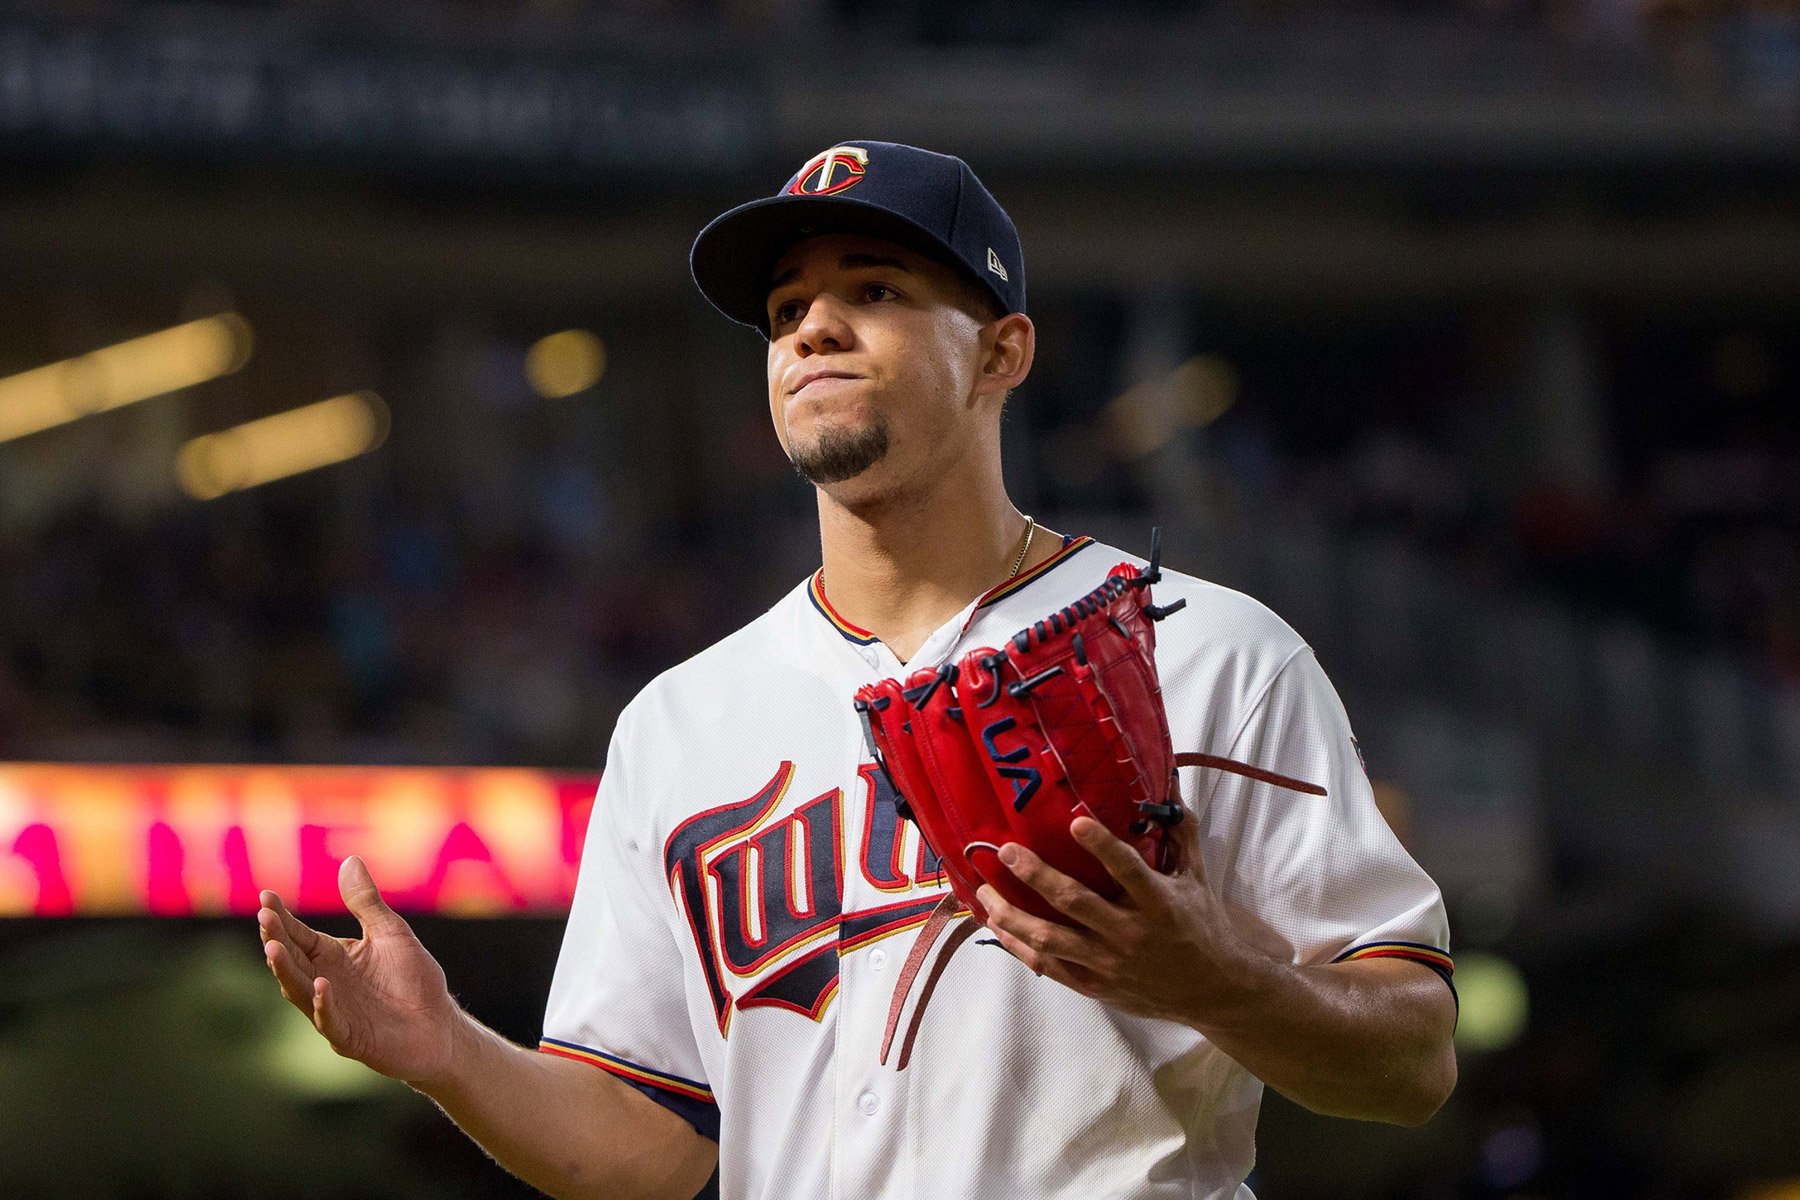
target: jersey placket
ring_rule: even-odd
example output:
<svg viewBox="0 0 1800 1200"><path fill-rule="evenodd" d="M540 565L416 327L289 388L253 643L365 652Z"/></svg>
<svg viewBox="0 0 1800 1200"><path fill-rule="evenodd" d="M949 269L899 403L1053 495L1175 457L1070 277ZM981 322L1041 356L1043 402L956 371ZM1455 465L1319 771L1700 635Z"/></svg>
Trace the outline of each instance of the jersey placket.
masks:
<svg viewBox="0 0 1800 1200"><path fill-rule="evenodd" d="M870 796L875 784L869 752L858 728L841 772L846 779L845 874L834 1079L834 1187L842 1198L913 1196L916 1190L915 1170L907 1152L908 1074L878 1060L896 980L918 929L944 892L942 884L918 885L919 835L909 822L889 825L902 844L898 854L883 854L879 846L892 846L892 838L876 838L870 824L891 801L884 795ZM903 679L918 669L934 668L947 660L960 642L973 604L936 629L905 664L880 640L839 642L855 651L865 670L842 693L850 696L859 684L889 676ZM873 853L884 858L883 870L872 872L867 858ZM904 872L905 884L894 878Z"/></svg>

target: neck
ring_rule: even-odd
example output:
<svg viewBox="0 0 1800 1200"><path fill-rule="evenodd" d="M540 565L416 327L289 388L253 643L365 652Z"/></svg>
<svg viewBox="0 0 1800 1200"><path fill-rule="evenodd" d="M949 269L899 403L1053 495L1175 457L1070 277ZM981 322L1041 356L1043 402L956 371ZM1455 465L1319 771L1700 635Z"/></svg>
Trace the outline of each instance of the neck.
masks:
<svg viewBox="0 0 1800 1200"><path fill-rule="evenodd" d="M833 606L848 620L874 633L903 661L908 661L934 629L988 590L1005 580L1018 560L1027 522L1005 494L997 469L972 480L945 475L929 491L860 503L840 502L821 489L819 499L822 552L827 591ZM1053 554L1061 538L1039 527L1031 539L1030 553L1020 565L1021 572Z"/></svg>

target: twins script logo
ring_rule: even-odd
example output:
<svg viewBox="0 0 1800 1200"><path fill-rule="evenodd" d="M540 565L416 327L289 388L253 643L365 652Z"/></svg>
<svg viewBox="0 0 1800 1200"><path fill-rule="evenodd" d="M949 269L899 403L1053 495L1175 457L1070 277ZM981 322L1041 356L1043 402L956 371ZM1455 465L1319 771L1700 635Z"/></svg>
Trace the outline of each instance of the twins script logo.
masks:
<svg viewBox="0 0 1800 1200"><path fill-rule="evenodd" d="M755 795L696 814L676 828L665 844L665 868L671 888L693 936L722 1036L727 1032L733 1010L765 1006L788 1009L818 1021L837 988L841 954L922 922L939 900L944 877L936 857L920 838L909 870L903 861L908 838L894 808L892 787L871 762L859 770L863 818L856 865L866 883L881 892L898 894L930 889L930 894L851 913L844 913L844 794L836 787L782 812L796 766L784 761Z"/></svg>
<svg viewBox="0 0 1800 1200"><path fill-rule="evenodd" d="M820 153L806 163L788 189L790 195L828 195L840 192L853 186L863 178L868 162L868 152L860 147L850 146L837 146ZM837 177L839 167L844 172L841 178Z"/></svg>

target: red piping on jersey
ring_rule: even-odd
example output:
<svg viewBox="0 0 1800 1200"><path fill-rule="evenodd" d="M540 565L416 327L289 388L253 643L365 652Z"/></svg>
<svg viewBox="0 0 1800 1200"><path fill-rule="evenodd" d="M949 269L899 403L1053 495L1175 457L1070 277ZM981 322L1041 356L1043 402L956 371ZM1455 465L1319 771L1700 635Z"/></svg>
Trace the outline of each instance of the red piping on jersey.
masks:
<svg viewBox="0 0 1800 1200"><path fill-rule="evenodd" d="M1095 544L1090 536L1065 535L1062 545L1052 556L1021 574L1004 581L982 595L975 605L963 627L965 631L980 610L1020 590L1089 545ZM859 645L868 645L880 640L876 634L845 619L832 605L825 593L823 585L823 570L822 566L809 580L807 591L810 600L823 617L845 638Z"/></svg>
<svg viewBox="0 0 1800 1200"><path fill-rule="evenodd" d="M1062 546L1051 556L1036 566L995 586L980 598L963 627L965 631L980 610L1018 591L1094 541L1090 536L1065 536Z"/></svg>
<svg viewBox="0 0 1800 1200"><path fill-rule="evenodd" d="M821 567L811 578L808 585L808 595L815 607L845 638L860 645L868 645L878 640L877 635L848 621L837 612L826 596L823 589L823 568Z"/></svg>

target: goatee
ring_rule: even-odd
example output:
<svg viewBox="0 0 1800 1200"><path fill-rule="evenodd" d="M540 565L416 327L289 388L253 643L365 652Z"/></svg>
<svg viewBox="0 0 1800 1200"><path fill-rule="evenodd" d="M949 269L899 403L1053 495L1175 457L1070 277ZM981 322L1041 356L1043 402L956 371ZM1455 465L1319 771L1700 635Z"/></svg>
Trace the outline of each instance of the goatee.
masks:
<svg viewBox="0 0 1800 1200"><path fill-rule="evenodd" d="M827 430L813 446L795 450L790 459L801 476L816 485L839 483L858 476L881 460L889 449L889 428L884 418L878 416L869 425L852 431Z"/></svg>

